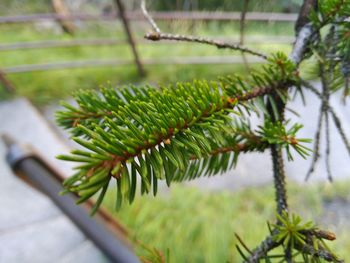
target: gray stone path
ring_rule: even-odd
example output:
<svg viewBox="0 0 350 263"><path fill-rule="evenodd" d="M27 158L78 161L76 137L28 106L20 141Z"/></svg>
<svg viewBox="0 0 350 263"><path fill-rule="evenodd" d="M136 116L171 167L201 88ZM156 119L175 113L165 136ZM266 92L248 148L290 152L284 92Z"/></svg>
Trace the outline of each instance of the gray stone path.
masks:
<svg viewBox="0 0 350 263"><path fill-rule="evenodd" d="M0 220L0 263L45 263L50 262L75 263L106 262L104 257L83 235L73 224L69 219L65 217L47 197L25 184L13 174L5 161L5 146L0 141L0 205L1 209ZM69 164L59 162L53 157L69 149L50 128L39 112L26 101L21 99L9 102L0 103L0 133L8 133L20 143L31 143L35 149L60 171L68 175L70 174L71 168Z"/></svg>

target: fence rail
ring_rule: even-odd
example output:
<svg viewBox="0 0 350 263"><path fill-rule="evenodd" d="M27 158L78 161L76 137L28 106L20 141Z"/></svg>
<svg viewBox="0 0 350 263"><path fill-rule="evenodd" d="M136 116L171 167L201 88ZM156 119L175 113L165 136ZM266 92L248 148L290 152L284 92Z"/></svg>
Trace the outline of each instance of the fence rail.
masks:
<svg viewBox="0 0 350 263"><path fill-rule="evenodd" d="M21 42L4 44L0 44L0 51L6 51L26 49L33 49L56 48L66 47L83 46L100 46L117 45L127 43L127 41L123 39L112 39L102 38L100 39L85 39L63 40L45 40L41 41Z"/></svg>
<svg viewBox="0 0 350 263"><path fill-rule="evenodd" d="M53 40L33 41L12 43L0 44L0 51L11 51L16 50L35 49L58 48L62 48L80 46L113 46L127 43L127 39L103 38L97 39L84 39L62 40ZM282 36L274 37L272 36L268 38L269 43L280 44L288 44L293 42L294 38L289 36ZM246 37L245 44L256 44L261 43L267 40L267 38L255 37ZM215 39L227 42L238 44L239 42L237 39L236 41L232 38L224 37L215 37ZM154 44L154 42L140 38L135 41L144 45L150 45ZM157 44L163 44L180 44L173 41L163 41Z"/></svg>
<svg viewBox="0 0 350 263"><path fill-rule="evenodd" d="M32 64L15 66L3 68L2 71L7 74L20 73L42 71L66 69L82 68L93 67L116 66L130 65L135 63L131 60L100 59L96 60L91 60L71 61L54 63ZM207 56L205 57L201 56L199 57L173 57L165 58L147 59L143 59L142 62L145 65L189 65L212 64L243 64L242 56ZM250 63L260 63L265 61L257 57L247 57L247 61Z"/></svg>
<svg viewBox="0 0 350 263"><path fill-rule="evenodd" d="M43 14L20 15L12 16L6 16L0 17L0 24L19 23L37 22L45 20L55 21L56 20L69 20L92 21L114 21L120 18L117 13L113 13L105 15L101 14L92 14L78 13L67 15L61 15L53 13L47 13ZM192 12L155 12L151 13L152 17L157 20L201 20L210 21L214 20L221 21L236 21L240 20L241 12L216 12L194 11ZM294 22L297 18L297 14L271 13L266 13L250 12L246 14L246 20L251 21L265 21L288 22ZM145 20L141 12L133 11L125 13L127 19L136 21L139 20Z"/></svg>

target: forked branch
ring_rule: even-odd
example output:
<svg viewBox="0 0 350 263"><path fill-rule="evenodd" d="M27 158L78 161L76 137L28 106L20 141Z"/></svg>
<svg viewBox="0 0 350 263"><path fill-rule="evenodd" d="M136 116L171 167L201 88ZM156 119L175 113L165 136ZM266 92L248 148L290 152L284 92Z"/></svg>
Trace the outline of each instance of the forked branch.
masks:
<svg viewBox="0 0 350 263"><path fill-rule="evenodd" d="M147 33L144 37L149 40L155 41L166 40L177 41L197 43L205 44L214 46L220 49L228 49L240 51L252 55L257 56L265 60L268 59L266 55L258 51L253 50L244 46L225 42L207 38L188 35L184 35L167 33L163 33L158 26L147 10L145 0L141 0L141 9L144 16L153 29L153 32Z"/></svg>

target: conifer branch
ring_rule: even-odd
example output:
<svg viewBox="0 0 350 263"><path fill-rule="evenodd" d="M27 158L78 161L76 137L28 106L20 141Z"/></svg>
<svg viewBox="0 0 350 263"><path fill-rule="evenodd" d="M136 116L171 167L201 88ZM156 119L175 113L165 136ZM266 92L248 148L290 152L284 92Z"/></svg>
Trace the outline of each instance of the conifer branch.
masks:
<svg viewBox="0 0 350 263"><path fill-rule="evenodd" d="M272 159L273 167L274 183L276 194L277 211L280 215L283 211L288 211L287 197L286 184L286 178L284 169L284 165L282 153L282 149L277 145L275 144L270 146Z"/></svg>
<svg viewBox="0 0 350 263"><path fill-rule="evenodd" d="M105 88L101 90L106 100L101 100L97 95L97 94L90 91L82 91L77 94L77 99L80 106L74 107L64 102L60 104L70 111L64 112L59 112L57 115L57 119L60 125L67 129L71 129L87 122L98 123L104 118L113 115L113 106L109 108L110 98L118 96L118 94L111 92L111 90ZM271 94L277 90L283 91L297 83L298 76L286 76L287 78L296 77L293 79L277 79L265 86L256 86L252 88L248 86L244 88L249 89L249 90L236 93L234 96L221 96L222 104L223 105L222 109L227 108L231 108L237 104L241 104L259 97ZM92 99L99 104L94 107L85 107L83 102L88 99ZM135 95L129 94L133 100L138 100L138 96L145 95L141 94L131 87ZM234 83L218 83L215 85L222 85L224 89L232 89L226 85L241 85L238 83ZM124 107L124 102L120 99L113 104ZM195 85L196 82L192 83L179 83L179 85ZM204 81L203 85L208 85L210 84Z"/></svg>
<svg viewBox="0 0 350 263"><path fill-rule="evenodd" d="M282 153L280 148L276 144L270 146L273 166L274 185L276 194L275 195L277 206L277 212L281 217L283 213L288 213L287 197L285 181L285 173ZM293 49L289 57L298 66L303 58L310 39L313 33L313 29L311 25L306 25L304 22L296 28L296 40L294 44ZM258 262L271 250L275 247L280 245L273 240L273 234L271 233L254 251L252 255L250 255L248 262ZM264 118L271 118L272 121L276 122L284 119L285 102L277 98L277 102L273 99L267 102L268 115ZM311 10L307 4L310 0L305 0L298 18L299 25L304 18L304 17L309 15L309 11L303 9ZM280 224L280 220L276 221Z"/></svg>
<svg viewBox="0 0 350 263"><path fill-rule="evenodd" d="M329 180L332 181L332 177L330 165L330 133L329 114L331 110L329 99L330 100L331 87L332 83L337 81L335 62L332 58L333 58L337 51L336 49L338 37L336 35L336 28L334 24L330 28L328 34L325 36L324 43L318 45L319 69L319 76L321 80L322 88L322 93L318 93L321 100L320 114L318 123L318 127L315 135L314 156L309 170L307 174L305 179L307 180L310 176L314 169L317 161L319 157L319 150L320 136L322 125L323 119L325 123L324 127L326 139L326 151L325 160L327 175Z"/></svg>
<svg viewBox="0 0 350 263"><path fill-rule="evenodd" d="M342 263L344 263L344 261L339 259L339 258L329 251L321 247L319 249L315 249L312 245L306 244L305 244L299 247L298 246L298 250L304 253L312 256L315 258L323 259L329 262Z"/></svg>
<svg viewBox="0 0 350 263"><path fill-rule="evenodd" d="M273 167L273 173L275 192L276 192L275 197L277 206L277 210L278 214L282 214L283 211L288 211L287 197L286 184L286 178L284 165L282 153L282 150L278 144L271 144L270 148L271 152L272 161ZM267 104L268 116L265 116L265 118L269 118L275 123L284 121L284 116L285 102L279 97L275 93L274 99L268 101ZM273 109L276 108L276 110Z"/></svg>
<svg viewBox="0 0 350 263"><path fill-rule="evenodd" d="M239 143L232 145L218 148L210 152L208 155L212 156L224 153L228 153L232 152L237 153L244 153L256 151L257 152L262 152L266 150L270 145L269 140L261 136L258 136L253 133L247 134L247 133L243 135L246 141L245 143ZM298 148L300 145L298 139L293 136L285 136L283 135L278 138L280 141L279 146L286 146L290 145L293 147L297 146ZM242 134L238 129L237 131L231 131L236 134ZM198 158L195 156L191 156L192 161ZM285 142L284 144L281 142Z"/></svg>
<svg viewBox="0 0 350 263"><path fill-rule="evenodd" d="M57 115L57 119L62 126L68 129L72 129L85 122L91 122L96 123L100 122L104 118L113 115L112 111L106 108L107 104L108 101L101 102L101 108L95 108L81 107L76 108L64 102L60 104L70 110L69 112L59 112ZM281 83L275 82L269 86L263 87L257 87L253 88L249 91L244 93L238 94L234 97L230 97L224 96L221 97L223 107L217 110L228 108L228 109L237 104L240 104L259 97L273 93L276 88L282 90L292 86L293 82L282 82ZM96 95L89 91L85 92L81 91L76 99L84 98L82 100L87 98L96 97ZM204 82L205 85L209 85L208 83ZM205 117L206 113L202 116ZM134 99L136 100L136 96Z"/></svg>
<svg viewBox="0 0 350 263"><path fill-rule="evenodd" d="M274 235L272 234L271 234L262 241L259 246L254 249L249 257L245 262L248 263L256 263L267 256L268 252L281 245L281 242L277 242L273 240L272 236Z"/></svg>
<svg viewBox="0 0 350 263"><path fill-rule="evenodd" d="M301 218L294 214L291 215L284 210L279 216L277 213L278 222L273 225L274 229L270 229L270 224L269 226L270 234L257 248L253 250L245 261L246 262L260 262L260 260L270 258L269 252L276 248L276 247L283 246L285 253L276 257L281 258L281 263L283 260L294 262L293 260L296 254L293 254L293 250L299 251L303 257L305 262L309 262L308 259L323 259L327 261L340 263L344 261L339 260L337 256L333 254L325 244L323 240L328 240L332 241L335 240L335 235L328 231L319 230L310 222L302 223Z"/></svg>
<svg viewBox="0 0 350 263"><path fill-rule="evenodd" d="M149 192L151 181L153 181L153 189L156 194L157 180L165 179L169 185L173 181L189 180L198 176L215 174L222 172L235 165L239 152L262 151L272 143L286 149L293 148L302 155L306 154L307 149L299 143L307 141L295 139L295 135L300 126L294 126L286 130L283 123L272 124L268 121L257 131L258 135L254 134L248 125L232 109L238 110L242 107L249 111L255 109L258 98L274 93L279 97L284 97L288 88L299 81L292 63L281 53L269 59L270 63L262 72L253 73L250 79L244 80L238 77L227 78L219 82L194 81L193 83L179 83L175 86L156 88L137 88L131 87L118 90L110 89L102 89L100 94L96 92L78 92L77 97L78 108L65 104L67 110L58 112L57 119L60 125L71 130L75 141L90 151L75 150L70 156L59 156L63 160L82 162L82 166L77 167L78 173L68 180L65 185L69 190L80 193L83 201L107 185L111 177L117 178L120 200L122 195L128 195L131 203L135 195L135 175L140 174L143 192ZM238 118L233 118L229 113L235 113Z"/></svg>
<svg viewBox="0 0 350 263"><path fill-rule="evenodd" d="M256 151L254 150L261 152L268 148L268 144L267 142L259 141L260 142L255 141L253 145L253 143L240 143L230 146L229 146L218 148L210 152L209 155L211 155L211 156L220 154L233 152L238 153L245 153L251 151ZM190 160L194 160L199 159L195 156L192 156Z"/></svg>
<svg viewBox="0 0 350 263"><path fill-rule="evenodd" d="M305 0L299 14L298 21L297 19L296 33L297 37L292 51L290 55L290 59L297 65L299 64L304 56L308 43L313 33L313 28L307 25L308 17L312 11L316 9L317 5L317 1L311 0ZM271 145L271 150L273 165L273 170L275 187L276 193L277 211L280 216L284 210L288 212L287 197L285 183L286 177L284 167L282 152L278 145ZM286 104L280 97L276 96L276 105L278 116L276 116L276 112L273 111L273 102L270 100L267 105L270 117L274 121L284 121L284 112Z"/></svg>
<svg viewBox="0 0 350 263"><path fill-rule="evenodd" d="M298 65L303 59L308 52L308 48L311 42L319 42L319 31L325 26L333 22L340 18L344 19L350 12L350 4L347 0L324 1L309 0L305 0L300 11L297 21L295 29L296 29L296 38L290 58L294 63ZM318 15L315 11L319 11Z"/></svg>
<svg viewBox="0 0 350 263"><path fill-rule="evenodd" d="M74 150L71 155L61 155L61 159L80 163L75 175L65 181L64 185L67 189L80 195L79 204L99 192L101 201L109 185L110 180L114 178L117 184L117 196L116 209L126 200L133 202L139 179L141 194L148 193L153 189L153 194L157 195L157 185L159 180L165 180L168 185L174 181L190 180L202 176L208 176L225 172L236 164L239 154L252 151L263 151L270 147L272 157L277 208L277 221L269 236L254 250L249 250L240 238L239 239L249 253L248 257L243 256L247 262L257 262L261 259L269 259L268 252L281 245L284 250L283 259L292 262L293 250L299 250L303 256L308 255L334 262L341 262L323 244L322 239L332 240L336 238L325 231L317 231L308 224L300 225L300 217L289 217L288 209L284 166L282 150L286 150L288 158L292 160L291 147L304 158L308 153L308 149L302 145L308 139L296 139L296 133L302 126L297 124L288 129L284 114L290 88L303 83L298 75L298 65L313 51L318 52L320 38L318 33L321 28L329 23L334 24L344 21L344 17L350 13L350 3L344 0L321 1L305 0L296 25L296 40L289 59L284 55L279 53L271 57L245 47L200 37L162 33L157 24L149 14L144 0L141 4L141 10L154 31L144 37L156 41L164 39L199 43L236 50L261 57L268 62L260 72L251 72L246 80L239 77L227 77L218 82L195 81L190 83L179 83L175 86L155 88L151 87L112 89L102 89L101 93L95 92L79 92L76 97L79 106L64 105L66 110L56 114L59 124L73 133L75 141L85 148L82 150ZM350 154L350 147L339 119L329 104L330 84L324 75L322 94L314 89L322 101L322 106L319 125L322 125L324 114L326 119L327 157L330 151L328 113L330 113ZM343 53L332 52L329 57L334 60L334 56L343 63L343 78L349 77L348 63L344 57L350 46L343 46L345 37L336 43ZM253 111L264 113L265 123L254 130L247 123L243 109L249 114ZM336 65L341 63L330 63L333 72ZM331 169L327 160L327 170Z"/></svg>

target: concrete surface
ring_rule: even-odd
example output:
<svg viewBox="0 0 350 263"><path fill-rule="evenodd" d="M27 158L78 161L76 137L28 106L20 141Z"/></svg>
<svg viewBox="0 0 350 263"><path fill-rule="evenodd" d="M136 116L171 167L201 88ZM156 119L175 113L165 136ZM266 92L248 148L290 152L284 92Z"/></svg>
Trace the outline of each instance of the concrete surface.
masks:
<svg viewBox="0 0 350 263"><path fill-rule="evenodd" d="M100 251L93 246L73 224L69 219L64 216L48 198L30 187L15 176L5 161L5 145L0 141L0 205L1 209L0 220L0 263L34 263L61 262L67 263L71 262L78 263L107 262ZM25 99L0 103L0 134L5 133L9 134L19 142L32 144L36 150L60 171L69 175L71 170L70 164L57 161L54 156L60 153L68 151L68 148L51 129L36 109L29 104Z"/></svg>

